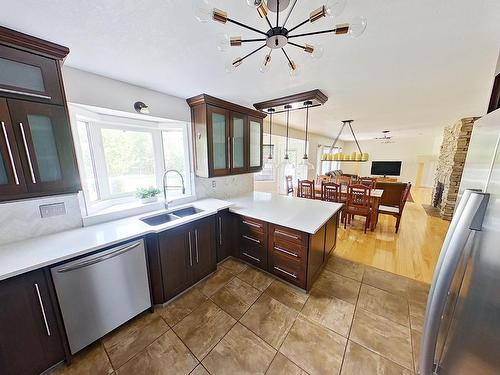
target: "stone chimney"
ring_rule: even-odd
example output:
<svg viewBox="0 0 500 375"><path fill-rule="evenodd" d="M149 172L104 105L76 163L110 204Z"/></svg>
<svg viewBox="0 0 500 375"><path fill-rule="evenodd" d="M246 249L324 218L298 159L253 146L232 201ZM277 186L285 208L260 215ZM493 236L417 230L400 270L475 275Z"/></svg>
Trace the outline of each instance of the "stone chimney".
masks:
<svg viewBox="0 0 500 375"><path fill-rule="evenodd" d="M445 128L436 173L433 198L437 192L437 187L440 182L444 185L441 202L437 202L437 206L440 210L441 217L446 220L451 220L453 215L466 157L474 123L479 117L471 117L462 119L455 124Z"/></svg>

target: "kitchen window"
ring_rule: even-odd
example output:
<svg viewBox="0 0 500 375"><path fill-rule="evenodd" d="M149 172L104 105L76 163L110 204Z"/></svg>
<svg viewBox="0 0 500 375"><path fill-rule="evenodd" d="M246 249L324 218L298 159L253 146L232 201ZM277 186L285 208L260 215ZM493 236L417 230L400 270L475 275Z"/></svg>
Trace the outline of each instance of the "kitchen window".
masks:
<svg viewBox="0 0 500 375"><path fill-rule="evenodd" d="M163 173L169 169L178 170L184 178L185 194L182 194L181 181L177 174L169 174L167 184L173 187L168 192L168 200L187 198L194 195L190 159L190 134L187 123L168 121L139 119L93 112L79 106L71 106L77 156L88 215L122 204L129 206L138 200L135 196L137 190L141 188L156 187L163 190ZM164 197L162 191L160 198Z"/></svg>
<svg viewBox="0 0 500 375"><path fill-rule="evenodd" d="M329 172L340 169L340 163L337 161L322 161L320 157L324 154L329 154L331 146L322 146L321 151L318 155L317 166L318 164L318 170L321 171L320 175L324 175ZM342 149L338 147L334 147L331 153L334 154L338 153L342 151Z"/></svg>

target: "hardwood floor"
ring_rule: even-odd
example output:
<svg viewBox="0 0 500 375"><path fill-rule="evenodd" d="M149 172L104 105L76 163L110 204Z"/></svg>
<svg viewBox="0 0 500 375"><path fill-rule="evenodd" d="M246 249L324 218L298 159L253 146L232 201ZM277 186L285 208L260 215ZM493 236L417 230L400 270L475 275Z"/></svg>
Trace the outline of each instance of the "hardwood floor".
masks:
<svg viewBox="0 0 500 375"><path fill-rule="evenodd" d="M427 283L431 282L434 269L449 225L448 221L427 215L421 205L422 203L429 204L431 200L431 188L413 188L411 193L415 202L407 202L405 207L398 235L395 231L395 218L388 215L381 215L375 232L363 233L364 218L358 217L353 222L345 231L342 227L339 231L338 243L335 252L337 256Z"/></svg>

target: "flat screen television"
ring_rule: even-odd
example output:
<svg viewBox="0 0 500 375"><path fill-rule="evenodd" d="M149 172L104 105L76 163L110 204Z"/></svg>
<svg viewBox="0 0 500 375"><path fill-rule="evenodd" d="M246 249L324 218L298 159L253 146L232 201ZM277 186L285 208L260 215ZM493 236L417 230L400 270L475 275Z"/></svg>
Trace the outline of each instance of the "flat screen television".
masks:
<svg viewBox="0 0 500 375"><path fill-rule="evenodd" d="M400 176L401 171L401 167L402 161L373 161L371 168L371 175L390 176Z"/></svg>

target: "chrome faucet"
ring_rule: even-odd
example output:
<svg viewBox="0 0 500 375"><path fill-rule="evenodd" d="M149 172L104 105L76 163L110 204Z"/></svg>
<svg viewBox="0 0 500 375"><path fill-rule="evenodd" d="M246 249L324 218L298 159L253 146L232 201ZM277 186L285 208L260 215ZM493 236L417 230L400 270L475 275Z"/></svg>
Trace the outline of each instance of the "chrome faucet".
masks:
<svg viewBox="0 0 500 375"><path fill-rule="evenodd" d="M163 175L163 189L164 195L165 207L168 211L167 191L168 190L173 188L175 189L182 188L182 193L184 196L185 192L185 186L184 179L181 173L177 170L171 169L172 170L167 170ZM166 183L166 176L170 173L176 173L180 176L182 186L168 186Z"/></svg>

